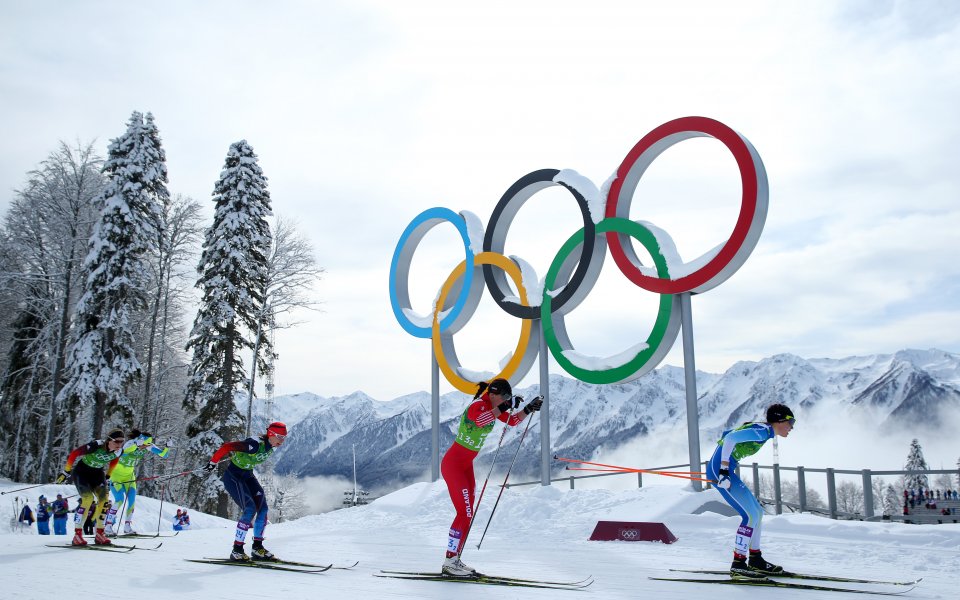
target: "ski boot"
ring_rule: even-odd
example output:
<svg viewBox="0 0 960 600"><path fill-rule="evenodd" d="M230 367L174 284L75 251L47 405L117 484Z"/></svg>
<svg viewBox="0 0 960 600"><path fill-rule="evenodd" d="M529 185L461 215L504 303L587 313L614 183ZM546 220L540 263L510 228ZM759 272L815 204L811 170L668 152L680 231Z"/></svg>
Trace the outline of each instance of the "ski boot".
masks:
<svg viewBox="0 0 960 600"><path fill-rule="evenodd" d="M131 522L129 521L125 521L123 531L125 535L136 535L137 533L132 527Z"/></svg>
<svg viewBox="0 0 960 600"><path fill-rule="evenodd" d="M454 577L476 577L480 575L476 570L463 563L457 555L445 558L441 571L442 574Z"/></svg>
<svg viewBox="0 0 960 600"><path fill-rule="evenodd" d="M105 533L104 529L96 529L95 534L95 545L108 545L112 544L112 542Z"/></svg>
<svg viewBox="0 0 960 600"><path fill-rule="evenodd" d="M764 575L775 575L783 572L784 570L781 566L775 565L765 560L759 550L755 551L751 550L748 564L749 568Z"/></svg>
<svg viewBox="0 0 960 600"><path fill-rule="evenodd" d="M108 537L116 537L117 533L117 532L112 524L107 524L104 529L105 533Z"/></svg>
<svg viewBox="0 0 960 600"><path fill-rule="evenodd" d="M245 562L250 560L250 558L244 551L243 545L239 545L235 544L232 548L232 551L230 555L229 560L237 562Z"/></svg>
<svg viewBox="0 0 960 600"><path fill-rule="evenodd" d="M76 546L85 546L89 543L83 538L83 532L82 528L75 528L75 534L71 543L71 545Z"/></svg>
<svg viewBox="0 0 960 600"><path fill-rule="evenodd" d="M730 569L730 576L735 579L739 578L760 579L764 578L763 574L751 568L747 562L746 557L735 554Z"/></svg>
<svg viewBox="0 0 960 600"><path fill-rule="evenodd" d="M263 546L261 542L255 541L252 547L250 558L255 561L262 561L266 562L273 561L278 561L277 557Z"/></svg>

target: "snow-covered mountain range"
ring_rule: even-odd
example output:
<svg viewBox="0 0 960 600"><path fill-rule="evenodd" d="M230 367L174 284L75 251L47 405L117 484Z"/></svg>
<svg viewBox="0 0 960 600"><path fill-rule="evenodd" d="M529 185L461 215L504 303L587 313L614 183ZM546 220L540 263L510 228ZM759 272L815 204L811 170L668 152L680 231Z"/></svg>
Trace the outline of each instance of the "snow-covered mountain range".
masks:
<svg viewBox="0 0 960 600"><path fill-rule="evenodd" d="M933 349L837 359L806 359L786 353L755 362L738 362L722 374L698 373L701 445L708 449L723 429L742 422L761 419L767 405L778 401L790 405L801 419L816 412L863 423L881 432L895 429L936 434L945 416L960 414L960 355ZM273 418L287 422L291 435L277 454L276 471L304 476L338 475L352 478L352 452L355 447L359 482L370 488L392 487L424 479L429 472L430 440L430 394L422 391L382 403L359 391L346 396L323 397L308 393L275 398ZM550 378L551 452L586 459L684 424L686 419L683 370L666 365L631 383L597 386L554 374ZM471 399L467 395L455 391L441 396L441 449L451 444L461 413ZM518 476L538 477L539 454L526 451L514 468ZM539 445L539 420L532 423L524 445ZM519 436L511 436L501 452L513 456ZM529 398L540 393L538 384L514 391ZM484 455L490 455L497 443L488 443L476 467L483 469Z"/></svg>

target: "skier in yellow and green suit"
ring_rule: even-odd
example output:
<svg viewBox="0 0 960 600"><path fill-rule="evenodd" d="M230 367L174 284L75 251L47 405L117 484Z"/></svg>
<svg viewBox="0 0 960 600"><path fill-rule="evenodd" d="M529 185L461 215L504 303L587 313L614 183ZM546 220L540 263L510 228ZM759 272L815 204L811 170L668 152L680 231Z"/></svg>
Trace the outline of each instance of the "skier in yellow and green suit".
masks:
<svg viewBox="0 0 960 600"><path fill-rule="evenodd" d="M134 429L129 434L128 439L124 444L118 458L112 462L108 470L108 478L113 499L113 504L106 517L107 535L116 535L116 514L122 505L126 505L123 530L123 534L135 534L132 525L132 517L135 507L137 491L135 468L143 461L148 452L162 458L166 458L170 450L168 443L161 448L159 444L155 444L151 434Z"/></svg>

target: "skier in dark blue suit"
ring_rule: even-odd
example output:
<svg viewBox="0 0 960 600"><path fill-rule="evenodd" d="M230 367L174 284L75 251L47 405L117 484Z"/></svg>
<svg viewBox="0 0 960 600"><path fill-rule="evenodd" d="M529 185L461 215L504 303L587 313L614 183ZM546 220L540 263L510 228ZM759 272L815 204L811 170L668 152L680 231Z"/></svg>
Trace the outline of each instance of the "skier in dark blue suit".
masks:
<svg viewBox="0 0 960 600"><path fill-rule="evenodd" d="M281 422L274 422L268 425L266 434L258 438L248 438L242 441L226 442L214 453L205 469L208 472L213 472L221 460L229 456L230 464L224 472L222 480L225 489L242 510L237 526L234 544L230 557L233 561L259 560L268 561L278 559L263 546L264 530L267 524L268 506L264 492L253 471L255 466L261 464L269 458L273 452L283 444L287 433L286 425ZM244 542L247 532L252 527L254 540L250 557L244 551Z"/></svg>

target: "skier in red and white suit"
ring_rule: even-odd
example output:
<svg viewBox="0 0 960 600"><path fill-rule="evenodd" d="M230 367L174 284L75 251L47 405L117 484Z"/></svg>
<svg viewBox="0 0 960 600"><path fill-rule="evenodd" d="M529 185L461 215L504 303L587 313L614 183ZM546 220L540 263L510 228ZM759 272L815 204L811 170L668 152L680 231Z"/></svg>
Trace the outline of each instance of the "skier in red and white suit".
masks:
<svg viewBox="0 0 960 600"><path fill-rule="evenodd" d="M539 397L528 403L521 412L514 414L508 412L518 406L522 398L513 396L510 384L506 379L498 378L489 383L481 382L473 401L463 413L455 440L441 461L441 472L457 514L450 528L445 560L442 569L443 574L463 577L476 575L476 571L461 562L460 554L473 517L475 489L476 485L473 462L498 419L508 426L515 426L523 421L530 414L541 409L542 401Z"/></svg>

